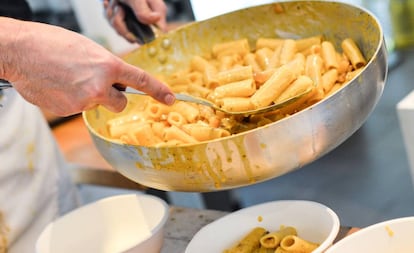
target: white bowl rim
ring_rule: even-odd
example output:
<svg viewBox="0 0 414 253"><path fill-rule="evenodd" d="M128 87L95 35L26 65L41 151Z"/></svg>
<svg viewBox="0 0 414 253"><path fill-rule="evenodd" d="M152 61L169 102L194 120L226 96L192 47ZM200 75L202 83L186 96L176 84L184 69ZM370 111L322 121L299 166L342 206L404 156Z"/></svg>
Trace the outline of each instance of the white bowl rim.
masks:
<svg viewBox="0 0 414 253"><path fill-rule="evenodd" d="M84 209L89 208L99 203L104 202L111 201L115 199L124 198L134 196L138 199L142 198L145 199L150 199L162 205L163 210L163 214L160 220L157 225L151 228L150 231L151 232L146 238L142 240L137 244L125 250L127 251L132 249L136 247L140 244L142 244L146 242L152 238L152 236L162 230L169 217L169 206L166 201L157 196L146 194L140 194L130 193L128 194L121 194L103 198L98 200L91 203L86 204L74 209L71 211L63 215L58 217L54 220L49 223L42 231L39 235L36 241L36 249L38 246L39 240L46 231L58 220L62 219L66 216Z"/></svg>
<svg viewBox="0 0 414 253"><path fill-rule="evenodd" d="M203 228L216 224L222 219L226 219L231 216L236 215L240 213L247 212L252 209L259 209L263 206L280 203L289 203L300 204L298 203L306 204L310 204L321 207L326 210L333 223L331 230L325 240L320 244L318 248L328 249L333 243L339 232L340 226L340 221L338 216L332 209L325 205L321 203L309 200L274 200L276 201L271 201L258 204L244 208L238 210L230 213L206 225L198 231L200 232ZM189 245L188 243L185 253L188 253L187 249Z"/></svg>
<svg viewBox="0 0 414 253"><path fill-rule="evenodd" d="M337 242L327 249L325 253L330 253L334 250L340 247L344 244L348 243L348 241L352 241L355 238L365 234L369 233L374 230L375 230L380 227L382 228L387 225L394 224L402 223L407 221L411 221L414 222L414 216L407 216L405 217L395 218L370 225L359 230L345 237Z"/></svg>
<svg viewBox="0 0 414 253"><path fill-rule="evenodd" d="M143 244L149 240L156 234L161 230L162 230L169 217L169 205L162 199L158 197L152 195L144 194L124 194L124 196L127 195L135 195L138 197L142 197L155 200L160 203L163 207L163 214L164 214L161 219L157 224L155 227L151 228L151 234L146 238L142 240L139 244ZM139 245L134 245L136 246L133 246L127 250L126 251L130 250L138 246ZM117 196L113 196L115 197L119 197L119 195Z"/></svg>
<svg viewBox="0 0 414 253"><path fill-rule="evenodd" d="M169 217L169 205L162 199L156 196L147 194L138 194L132 193L130 194L122 194L103 198L91 203L87 204L75 209L68 213L58 218L59 219L63 218L65 216L82 209L87 208L99 202L102 202L111 201L115 199L126 197L135 196L139 199L140 198L145 198L154 200L162 205L163 209L163 213L165 214L160 221L155 227L151 228L151 232L152 234L148 237L152 237L150 236L155 233L163 227ZM143 241L143 242L148 239L148 238L144 240Z"/></svg>

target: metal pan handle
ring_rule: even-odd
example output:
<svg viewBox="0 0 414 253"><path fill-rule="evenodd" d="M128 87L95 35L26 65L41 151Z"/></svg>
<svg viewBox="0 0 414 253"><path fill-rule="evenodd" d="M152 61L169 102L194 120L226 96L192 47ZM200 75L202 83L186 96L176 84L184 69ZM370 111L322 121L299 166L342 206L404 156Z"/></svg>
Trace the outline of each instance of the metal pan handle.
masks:
<svg viewBox="0 0 414 253"><path fill-rule="evenodd" d="M125 20L126 25L130 32L134 34L138 43L141 44L145 44L150 42L154 40L156 36L151 26L141 23L136 17L133 11L130 7L125 4L121 3L118 4L124 9L125 15L124 22Z"/></svg>

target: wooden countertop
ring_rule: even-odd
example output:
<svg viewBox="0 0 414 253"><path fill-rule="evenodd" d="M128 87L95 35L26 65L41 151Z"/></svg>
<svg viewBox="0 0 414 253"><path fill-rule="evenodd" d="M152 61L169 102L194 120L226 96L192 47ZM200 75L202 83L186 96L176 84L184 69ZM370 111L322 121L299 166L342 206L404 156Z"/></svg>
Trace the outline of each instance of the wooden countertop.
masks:
<svg viewBox="0 0 414 253"><path fill-rule="evenodd" d="M59 146L65 157L68 162L74 163L82 166L87 168L91 168L107 170L114 170L104 159L97 150L94 145L91 137L81 115L77 115L52 128L53 133L57 141Z"/></svg>

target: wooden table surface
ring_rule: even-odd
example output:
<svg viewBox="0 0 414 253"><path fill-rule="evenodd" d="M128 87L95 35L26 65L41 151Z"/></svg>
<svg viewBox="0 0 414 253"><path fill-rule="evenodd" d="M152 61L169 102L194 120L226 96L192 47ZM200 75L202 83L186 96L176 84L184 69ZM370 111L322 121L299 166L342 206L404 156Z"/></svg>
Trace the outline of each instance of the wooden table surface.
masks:
<svg viewBox="0 0 414 253"><path fill-rule="evenodd" d="M58 144L66 159L69 162L81 165L88 168L93 168L107 170L114 170L104 159L98 152L93 143L86 126L81 115L77 115L52 128L53 133L58 143Z"/></svg>

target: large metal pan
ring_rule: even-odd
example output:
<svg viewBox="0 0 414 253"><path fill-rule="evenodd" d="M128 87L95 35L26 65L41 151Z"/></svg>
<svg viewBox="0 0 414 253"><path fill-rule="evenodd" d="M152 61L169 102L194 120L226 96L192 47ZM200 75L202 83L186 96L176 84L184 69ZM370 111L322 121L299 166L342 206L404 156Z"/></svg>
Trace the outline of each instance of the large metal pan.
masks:
<svg viewBox="0 0 414 253"><path fill-rule="evenodd" d="M273 178L299 168L314 161L338 146L358 129L368 117L382 94L387 73L386 51L383 38L383 33L378 20L365 10L343 3L320 1L293 1L281 3L277 6L270 4L249 8L227 14L204 21L191 24L159 37L154 41L137 49L126 56L125 60L154 74L161 73L169 73L185 66L192 55L200 55L209 50L214 43L246 37L252 42L261 36L268 37L298 38L322 34L328 39L335 42L337 49L342 38L351 37L356 41L369 61L365 69L347 85L325 99L302 111L284 119L253 130L221 139L187 146L155 148L123 144L106 138L105 122L116 115L101 107L84 112L83 116L95 144L102 156L118 171L132 180L149 187L171 191L192 191L201 192L214 191L244 186ZM130 104L139 103L139 96L129 96Z"/></svg>

